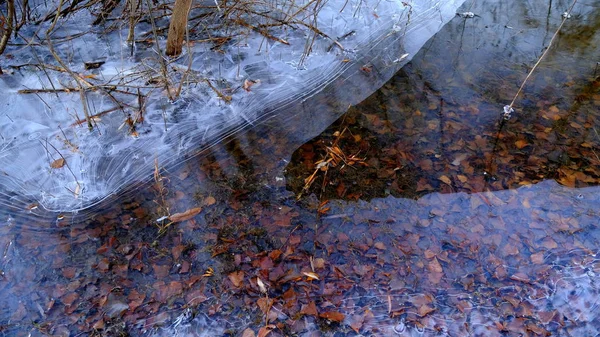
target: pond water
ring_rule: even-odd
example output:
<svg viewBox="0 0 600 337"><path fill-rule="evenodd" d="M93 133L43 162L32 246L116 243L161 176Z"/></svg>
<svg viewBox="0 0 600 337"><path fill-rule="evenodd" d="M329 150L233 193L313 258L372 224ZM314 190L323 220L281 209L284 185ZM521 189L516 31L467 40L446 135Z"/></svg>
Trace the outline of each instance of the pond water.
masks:
<svg viewBox="0 0 600 337"><path fill-rule="evenodd" d="M341 107L317 103L312 116L266 123L235 135L172 169L157 168L153 181L139 189L131 190L86 212L39 217L4 211L0 235L0 336L538 336L595 336L599 334L600 213L600 72L598 46L600 42L600 5L593 1L579 1L549 51L517 99L511 119L503 120L502 111L555 33L571 1L478 1L465 3L459 12L474 12L474 18L456 17L427 43L415 57L382 88L327 127ZM369 67L354 75L354 81L369 80Z"/></svg>

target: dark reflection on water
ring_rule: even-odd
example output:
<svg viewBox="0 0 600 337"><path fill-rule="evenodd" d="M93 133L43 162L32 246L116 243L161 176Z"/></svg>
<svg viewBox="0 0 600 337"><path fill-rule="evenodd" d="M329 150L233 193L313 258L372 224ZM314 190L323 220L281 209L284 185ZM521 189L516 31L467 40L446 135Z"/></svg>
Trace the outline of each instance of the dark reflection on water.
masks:
<svg viewBox="0 0 600 337"><path fill-rule="evenodd" d="M503 124L500 114L560 22L560 15L570 4L566 1L534 3L484 1L463 7L479 15L472 19L455 18L396 77L318 138L302 146L289 163L290 152L306 140L289 130L298 129L314 137L320 123L334 119L335 110L287 120L289 125L262 125L240 134L175 168L159 169L151 184L104 203L101 212L53 216L52 220L17 215L3 209L0 230L0 336L254 336L269 332L268 336L483 336L522 335L593 336L599 333L598 303L599 191L598 187L600 142L598 132L600 85L595 71L600 10L595 2L580 2L557 41L516 104L516 114ZM314 183L299 201L287 186L298 193L335 138L334 131L341 131L337 145L350 161L328 169L326 184L320 170ZM172 223L163 217L177 213L186 220ZM322 110L342 109L323 102Z"/></svg>
<svg viewBox="0 0 600 337"><path fill-rule="evenodd" d="M528 82L523 93L515 102L516 111L507 122L502 119L503 106L511 102L521 82L544 50L569 3L563 1L522 4L476 2L471 9L479 16L469 19L457 19L428 43L420 53L390 81L360 105L354 107L321 135L301 147L294 155L286 175L290 188L296 192L301 192L316 160L332 158L327 147L337 146L346 156L362 159L364 163L348 160L317 175L310 190L323 198L366 199L390 195L413 198L435 191L448 192L474 192L512 188L549 179L555 179L565 186L576 187L596 185L600 180L600 138L598 121L600 117L600 72L597 68L598 20L597 4L581 4L566 24L544 60Z"/></svg>

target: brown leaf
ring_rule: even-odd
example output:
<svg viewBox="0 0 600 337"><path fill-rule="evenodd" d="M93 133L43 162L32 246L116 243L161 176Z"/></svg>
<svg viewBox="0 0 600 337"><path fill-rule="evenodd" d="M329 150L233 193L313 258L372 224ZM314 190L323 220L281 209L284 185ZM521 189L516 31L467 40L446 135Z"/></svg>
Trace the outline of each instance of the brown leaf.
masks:
<svg viewBox="0 0 600 337"><path fill-rule="evenodd" d="M264 327L263 327L259 329L258 336L256 337L266 337L271 331L274 327L273 325L269 325Z"/></svg>
<svg viewBox="0 0 600 337"><path fill-rule="evenodd" d="M255 332L251 329L249 328L247 328L243 331L242 336L243 337L254 337L256 336Z"/></svg>
<svg viewBox="0 0 600 337"><path fill-rule="evenodd" d="M216 203L216 199L212 196L209 196L204 199L204 205L208 206L212 205Z"/></svg>
<svg viewBox="0 0 600 337"><path fill-rule="evenodd" d="M66 163L64 158L60 158L58 159L53 161L50 165L51 168L55 169L62 168L65 164Z"/></svg>
<svg viewBox="0 0 600 337"><path fill-rule="evenodd" d="M62 273L64 277L70 279L76 276L76 268L74 267L65 267L63 268L62 269Z"/></svg>
<svg viewBox="0 0 600 337"><path fill-rule="evenodd" d="M77 293L73 292L66 295L61 298L62 303L68 306L72 305L79 297L79 296Z"/></svg>
<svg viewBox="0 0 600 337"><path fill-rule="evenodd" d="M318 312L317 313L316 305L314 301L312 301L307 304L302 305L302 307L300 313L306 315L317 316Z"/></svg>
<svg viewBox="0 0 600 337"><path fill-rule="evenodd" d="M129 294L127 299L128 299L129 310L132 311L132 312L142 304L146 296L145 293L139 293L137 290L133 289Z"/></svg>
<svg viewBox="0 0 600 337"><path fill-rule="evenodd" d="M179 222L188 220L192 218L196 215L200 213L203 209L199 207L196 208L192 208L185 211L186 212L171 214L173 215L169 216L169 220L173 222Z"/></svg>
<svg viewBox="0 0 600 337"><path fill-rule="evenodd" d="M270 310L275 300L262 297L257 300L257 304L260 309L263 313L263 314L267 314Z"/></svg>
<svg viewBox="0 0 600 337"><path fill-rule="evenodd" d="M428 249L426 251L425 249L424 255L426 259L430 259L436 256L435 252L432 251Z"/></svg>
<svg viewBox="0 0 600 337"><path fill-rule="evenodd" d="M166 278L168 275L170 271L170 266L168 265L161 265L155 264L151 266L153 267L154 273L157 279L159 279Z"/></svg>
<svg viewBox="0 0 600 337"><path fill-rule="evenodd" d="M530 258L532 262L532 263L537 264L542 264L544 260L544 254L543 252L539 252L531 255Z"/></svg>
<svg viewBox="0 0 600 337"><path fill-rule="evenodd" d="M550 237L546 237L542 242L542 246L548 249L554 249L558 247L558 244Z"/></svg>
<svg viewBox="0 0 600 337"><path fill-rule="evenodd" d="M187 305L191 306L195 306L207 300L208 298L204 293L202 289L198 289L193 291L186 294L185 296L186 302L187 300Z"/></svg>
<svg viewBox="0 0 600 337"><path fill-rule="evenodd" d="M437 258L435 258L428 264L428 268L430 272L438 273L442 273L443 271L442 267Z"/></svg>
<svg viewBox="0 0 600 337"><path fill-rule="evenodd" d="M530 281L529 277L525 274L521 272L518 272L510 276L510 279L513 280L522 282L529 283Z"/></svg>
<svg viewBox="0 0 600 337"><path fill-rule="evenodd" d="M444 183L451 186L452 184L451 180L447 176L443 175L438 178L438 179Z"/></svg>
<svg viewBox="0 0 600 337"><path fill-rule="evenodd" d="M185 250L186 246L182 245L176 245L171 249L173 257L175 260L179 260L183 251Z"/></svg>
<svg viewBox="0 0 600 337"><path fill-rule="evenodd" d="M327 319L331 321L340 322L344 321L345 315L339 312L331 311L330 312L326 312L319 314L319 317Z"/></svg>
<svg viewBox="0 0 600 337"><path fill-rule="evenodd" d="M375 248L381 250L386 250L386 248L387 248L383 242L376 242L374 245Z"/></svg>
<svg viewBox="0 0 600 337"><path fill-rule="evenodd" d="M515 146L519 149L521 149L528 145L528 142L524 140L518 140L515 142Z"/></svg>
<svg viewBox="0 0 600 337"><path fill-rule="evenodd" d="M420 306L418 310L418 315L422 317L423 317L436 310L436 309L429 306L425 304L425 305Z"/></svg>
<svg viewBox="0 0 600 337"><path fill-rule="evenodd" d="M325 267L325 260L322 258L317 258L315 259L314 260L314 264L313 264L315 269L320 269Z"/></svg>
<svg viewBox="0 0 600 337"><path fill-rule="evenodd" d="M237 272L230 273L228 276L228 277L235 287L240 287L242 284L244 277L244 272L242 271L235 271Z"/></svg>

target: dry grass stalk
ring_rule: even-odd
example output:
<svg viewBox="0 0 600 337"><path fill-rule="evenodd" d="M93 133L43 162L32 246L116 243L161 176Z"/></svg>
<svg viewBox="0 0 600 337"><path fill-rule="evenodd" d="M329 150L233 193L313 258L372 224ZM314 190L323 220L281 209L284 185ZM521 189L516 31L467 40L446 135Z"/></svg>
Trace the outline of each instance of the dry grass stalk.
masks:
<svg viewBox="0 0 600 337"><path fill-rule="evenodd" d="M158 158L155 158L154 167L154 187L156 191L156 197L153 201L157 206L157 211L159 218L157 221L157 225L159 228L159 234L162 235L173 222L168 219L171 215L170 208L166 200L166 198L168 191L164 184L166 178L161 175L158 163Z"/></svg>
<svg viewBox="0 0 600 337"><path fill-rule="evenodd" d="M308 191L316 179L319 172L324 172L324 177L323 184L325 184L325 178L330 168L340 167L340 171L346 166L352 167L357 164L367 166L365 159L358 157L358 153L353 155L346 155L339 146L339 142L347 129L345 127L342 132L337 131L335 134L336 138L331 146L325 146L326 153L324 158L315 162L315 169L309 177L304 180L305 184L300 194L299 192L297 199L300 199L303 194Z"/></svg>

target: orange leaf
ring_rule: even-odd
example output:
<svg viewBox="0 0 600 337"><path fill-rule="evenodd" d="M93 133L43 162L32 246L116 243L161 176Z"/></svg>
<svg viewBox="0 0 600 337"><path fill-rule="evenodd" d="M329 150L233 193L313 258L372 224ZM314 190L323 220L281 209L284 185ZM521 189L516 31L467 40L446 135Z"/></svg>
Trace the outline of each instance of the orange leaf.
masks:
<svg viewBox="0 0 600 337"><path fill-rule="evenodd" d="M341 322L344 320L345 316L345 315L339 312L336 312L333 311L329 312L325 312L318 315L322 318L337 322Z"/></svg>
<svg viewBox="0 0 600 337"><path fill-rule="evenodd" d="M199 207L197 208L193 208L189 209L184 212L180 213L176 213L170 216L169 215L169 220L173 222L179 222L188 220L192 218L196 215L200 213L203 209Z"/></svg>
<svg viewBox="0 0 600 337"><path fill-rule="evenodd" d="M518 140L515 142L515 146L519 149L521 149L528 145L527 141L523 140Z"/></svg>
<svg viewBox="0 0 600 337"><path fill-rule="evenodd" d="M244 278L244 272L242 271L236 271L238 272L234 272L228 275L228 277L235 287L240 287Z"/></svg>
<svg viewBox="0 0 600 337"><path fill-rule="evenodd" d="M274 327L273 325L269 325L261 328L260 329L258 333L258 337L266 337L271 331Z"/></svg>
<svg viewBox="0 0 600 337"><path fill-rule="evenodd" d="M438 178L438 179L444 183L448 185L451 185L452 184L451 180L447 176L443 175Z"/></svg>
<svg viewBox="0 0 600 337"><path fill-rule="evenodd" d="M65 164L66 163L64 158L60 158L54 161L50 164L50 167L54 169L62 168Z"/></svg>
<svg viewBox="0 0 600 337"><path fill-rule="evenodd" d="M216 199L212 196L210 196L204 199L204 205L208 206L212 205L216 203Z"/></svg>

